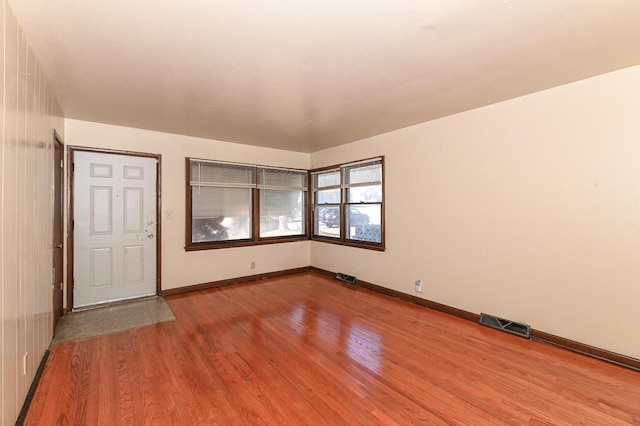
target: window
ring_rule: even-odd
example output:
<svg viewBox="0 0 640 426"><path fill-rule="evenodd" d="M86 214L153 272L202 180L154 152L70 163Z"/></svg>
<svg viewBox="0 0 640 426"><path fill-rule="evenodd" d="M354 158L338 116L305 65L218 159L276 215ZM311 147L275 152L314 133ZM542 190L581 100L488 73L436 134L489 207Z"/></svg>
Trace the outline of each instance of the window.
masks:
<svg viewBox="0 0 640 426"><path fill-rule="evenodd" d="M305 235L305 209L308 172L269 168L258 168L258 184L260 203L260 238L278 236Z"/></svg>
<svg viewBox="0 0 640 426"><path fill-rule="evenodd" d="M321 241L380 250L384 249L383 157L311 171L299 170L186 158L187 171L186 224L185 246L186 250L196 250L295 241L307 238L310 232L311 238ZM308 199L308 181L312 184L313 197ZM313 207L309 214L306 207L308 203ZM309 232L306 225L311 224Z"/></svg>
<svg viewBox="0 0 640 426"><path fill-rule="evenodd" d="M307 171L283 169L241 164L208 161L187 158L187 215L186 248L191 250L257 244L271 242L295 240L306 237L305 214L307 183Z"/></svg>
<svg viewBox="0 0 640 426"><path fill-rule="evenodd" d="M314 235L316 235L333 238L340 238L340 219L341 189L340 169L336 169L327 171L312 173L313 181L315 205L314 212Z"/></svg>
<svg viewBox="0 0 640 426"><path fill-rule="evenodd" d="M378 158L355 163L351 163L312 172L313 196L313 237L320 240L337 242L343 244L376 248L384 248L384 241L383 164L383 158Z"/></svg>

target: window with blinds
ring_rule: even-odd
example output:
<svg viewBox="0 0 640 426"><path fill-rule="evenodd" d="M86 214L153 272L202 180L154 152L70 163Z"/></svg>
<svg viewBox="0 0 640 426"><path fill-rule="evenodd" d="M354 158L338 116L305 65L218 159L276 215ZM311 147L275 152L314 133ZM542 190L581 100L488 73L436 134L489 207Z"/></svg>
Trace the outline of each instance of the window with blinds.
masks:
<svg viewBox="0 0 640 426"><path fill-rule="evenodd" d="M384 211L383 188L383 158L376 158L368 160L340 165L335 167L311 172L313 189L313 237L319 237L324 240L334 240L345 244L384 247L383 234Z"/></svg>
<svg viewBox="0 0 640 426"><path fill-rule="evenodd" d="M305 235L305 212L307 185L307 172L293 170L258 167L258 180L260 220L260 237L265 238L278 236Z"/></svg>
<svg viewBox="0 0 640 426"><path fill-rule="evenodd" d="M252 239L252 190L256 185L256 171L255 167L236 164L211 162L196 160L191 160L190 165L191 217L191 243L197 243L221 241L243 240Z"/></svg>
<svg viewBox="0 0 640 426"><path fill-rule="evenodd" d="M267 239L277 237L305 237L305 212L307 184L307 171L284 169L242 164L228 163L194 159L187 159L188 174L187 221L187 248L202 248L239 243L259 243L259 239Z"/></svg>

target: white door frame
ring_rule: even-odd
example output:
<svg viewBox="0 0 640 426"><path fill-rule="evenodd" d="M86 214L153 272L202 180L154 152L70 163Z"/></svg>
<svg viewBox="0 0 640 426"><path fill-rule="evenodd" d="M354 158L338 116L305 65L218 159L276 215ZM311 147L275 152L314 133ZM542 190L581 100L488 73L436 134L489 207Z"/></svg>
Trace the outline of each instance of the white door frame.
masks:
<svg viewBox="0 0 640 426"><path fill-rule="evenodd" d="M86 147L76 146L69 146L68 153L67 166L67 195L68 203L67 210L68 214L67 227L68 231L67 236L67 283L66 287L67 297L67 307L65 311L68 312L73 309L74 277L74 206L73 190L74 178L74 157L75 152L80 151L107 154L152 158L157 159L156 168L156 279L156 295L161 295L161 238L162 234L161 229L161 154L156 154Z"/></svg>

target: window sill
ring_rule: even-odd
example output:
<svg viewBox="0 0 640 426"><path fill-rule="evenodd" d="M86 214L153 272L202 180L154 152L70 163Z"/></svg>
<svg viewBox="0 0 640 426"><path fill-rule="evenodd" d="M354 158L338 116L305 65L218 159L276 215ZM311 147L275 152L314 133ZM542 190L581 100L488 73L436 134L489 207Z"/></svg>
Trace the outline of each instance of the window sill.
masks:
<svg viewBox="0 0 640 426"><path fill-rule="evenodd" d="M364 249L376 251L386 251L386 247L384 245L375 243L369 243L361 241L342 241L338 239L334 239L329 237L314 236L309 239L312 241L332 244L344 246Z"/></svg>
<svg viewBox="0 0 640 426"><path fill-rule="evenodd" d="M276 237L254 240L240 240L220 242L192 243L185 246L184 251L194 251L244 247L295 242L306 241L309 239L305 236L294 236L296 237L287 236L285 237Z"/></svg>

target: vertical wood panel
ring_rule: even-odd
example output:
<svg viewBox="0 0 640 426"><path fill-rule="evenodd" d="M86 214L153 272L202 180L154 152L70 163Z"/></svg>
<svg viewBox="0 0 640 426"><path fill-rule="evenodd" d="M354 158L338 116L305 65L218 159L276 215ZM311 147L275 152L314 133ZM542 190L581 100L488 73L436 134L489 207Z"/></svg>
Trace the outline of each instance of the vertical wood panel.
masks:
<svg viewBox="0 0 640 426"><path fill-rule="evenodd" d="M19 256L18 263L18 273L19 281L17 322L18 326L18 359L22 367L29 367L29 358L25 364L22 356L28 353L29 343L32 333L30 313L27 307L27 300L29 293L29 284L32 279L27 263L36 261L31 255L30 236L26 221L29 214L27 203L28 179L29 169L27 162L27 142L25 137L26 125L26 86L28 77L26 67L26 40L18 27L18 71L17 82L18 86L17 109L17 135L17 175L18 181L16 194L17 202L16 220L17 224L17 244ZM23 368L18 368L18 395L25 393L27 376L23 373Z"/></svg>
<svg viewBox="0 0 640 426"><path fill-rule="evenodd" d="M27 288L25 292L26 298L26 313L28 317L28 343L25 350L34 355L38 351L40 335L37 323L39 313L38 309L39 295L37 289L41 265L44 260L40 255L40 245L35 243L40 238L40 228L37 216L40 199L37 183L38 183L42 164L39 162L35 164L33 159L37 159L36 142L34 135L34 125L37 121L35 113L35 95L34 90L36 77L35 68L35 60L28 47L28 42L23 36L26 58L25 113L25 140L26 154L25 165L27 182L26 203L26 226L29 233L27 243L30 250L29 256L36 264L26 265L29 275L26 284ZM38 358L32 355L29 359L29 371L36 371ZM27 380L25 384L27 391L31 383ZM28 379L29 375L24 378Z"/></svg>
<svg viewBox="0 0 640 426"><path fill-rule="evenodd" d="M5 298L4 291L4 265L3 267L4 251L4 202L0 203L0 414L5 412L5 368L5 341L4 337L5 333L5 313L4 302ZM0 141L0 200L4 200L4 144L4 96L5 90L4 86L5 78L5 64L3 58L3 63L0 69L0 117L2 120L0 127L1 136ZM0 46L5 46L5 37L4 33L5 29L4 19L5 15L5 4L4 1L0 11L2 15L0 18ZM0 419L0 424L4 423L4 414Z"/></svg>
<svg viewBox="0 0 640 426"><path fill-rule="evenodd" d="M38 129L47 121L41 107L42 99L41 93L42 75L34 60L32 71L32 77L33 89L32 93L34 101L33 110L33 125L28 126L30 137L33 141L33 156L39 161L35 171L37 175L34 191L37 195L38 205L34 206L34 223L39 228L35 239L39 269L38 276L43 277L48 276L51 240L46 241L49 235L46 231L50 228L46 222L37 220L37 210L49 211L48 202L51 187L46 178L51 170L50 160L47 164L47 157L42 155L43 148L40 146L48 142ZM34 291L35 310L37 322L38 336L35 349L45 347L50 343L45 339L51 335L51 330L43 327L41 323L45 322L47 310L51 306L42 304L48 299L48 282L44 280L36 280ZM34 363L33 367L37 369L38 357L33 357Z"/></svg>
<svg viewBox="0 0 640 426"><path fill-rule="evenodd" d="M0 37L0 44L4 49L1 83L0 112L2 119L2 143L0 151L0 189L2 202L0 206L0 355L1 370L0 383L0 426L14 424L41 360L52 338L52 293L51 282L53 203L53 127L63 136L63 118L26 39L10 9L7 1L3 0ZM23 374L23 355L27 353L26 374Z"/></svg>
<svg viewBox="0 0 640 426"><path fill-rule="evenodd" d="M44 160L41 145L47 144L47 140L40 133L39 129L42 123L47 121L41 107L42 99L41 92L42 77L40 71L35 63L32 73L33 78L34 118L33 125L29 126L34 143L34 158L38 159L37 176L37 183L34 192L38 194L37 198L40 203L35 207L44 211L50 211L49 205L50 191L51 187L46 178L51 168L51 161L48 165ZM43 303L49 293L47 280L36 280L34 289L36 305L36 327L38 331L38 337L35 348L47 346L46 336L52 331L42 327L42 323L47 314L47 308ZM40 269L37 274L42 277L47 276L50 265L52 239L47 243L46 238L50 238L47 231L50 227L47 223L33 219L38 225L39 230L37 235L38 263ZM38 361L36 356L33 361Z"/></svg>
<svg viewBox="0 0 640 426"><path fill-rule="evenodd" d="M2 385L4 390L3 405L3 413L17 412L18 404L18 339L17 335L18 299L17 247L17 235L16 230L17 220L16 187L18 182L16 165L17 157L17 81L17 23L5 2L5 54L4 58L5 64L4 129L4 155L3 170L4 174L3 187L3 234L2 238L3 250L3 295L2 302L4 306L3 316L4 330L4 351L3 368L5 372ZM10 417L4 422L9 423Z"/></svg>

